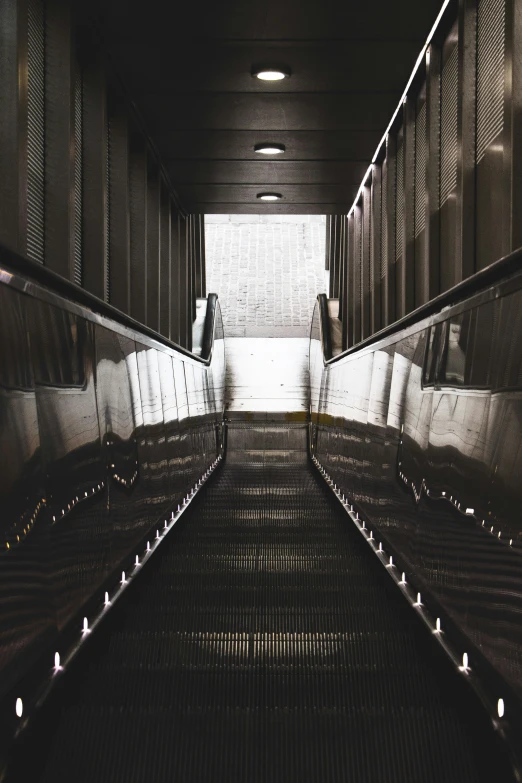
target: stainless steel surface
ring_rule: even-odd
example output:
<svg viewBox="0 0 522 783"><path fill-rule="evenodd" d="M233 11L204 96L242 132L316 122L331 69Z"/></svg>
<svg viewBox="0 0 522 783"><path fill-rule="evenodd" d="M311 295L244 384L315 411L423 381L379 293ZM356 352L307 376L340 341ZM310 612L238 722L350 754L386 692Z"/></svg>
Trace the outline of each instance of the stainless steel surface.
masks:
<svg viewBox="0 0 522 783"><path fill-rule="evenodd" d="M31 649L37 642L49 638L55 629L55 615L47 579L46 562L42 562L41 548L48 554L46 532L47 526L43 521L46 497L37 418L36 392L27 335L27 321L23 296L0 285L0 326L2 337L0 341L0 452L2 459L0 482L2 548L0 574L1 617L0 628L0 669L5 675L16 679L22 669L18 651Z"/></svg>
<svg viewBox="0 0 522 783"><path fill-rule="evenodd" d="M327 364L323 364L317 309L314 318L310 351L311 381L312 443L315 454L341 489L397 553L423 590L433 595L480 655L522 696L522 624L522 524L521 520L522 436L522 275L504 280L465 301Z"/></svg>
<svg viewBox="0 0 522 783"><path fill-rule="evenodd" d="M275 419L307 421L309 406L309 388L308 363L309 340L302 338L232 338L227 340L227 398L226 409L228 419L244 419L248 420Z"/></svg>
<svg viewBox="0 0 522 783"><path fill-rule="evenodd" d="M37 423L41 446L41 458L45 474L46 512L50 548L48 565L58 628L62 628L77 608L88 598L96 584L105 575L110 532L106 523L104 505L105 483L95 391L94 352L94 330L92 324L70 313L37 300L27 311L28 332L36 391ZM93 539L92 530L100 531Z"/></svg>
<svg viewBox="0 0 522 783"><path fill-rule="evenodd" d="M2 539L0 555L0 647L1 695L7 691L42 650L80 609L154 524L188 492L221 450L225 363L222 318L217 310L211 363L207 365L148 336L144 337L53 293L18 277L16 286L0 282L0 412Z"/></svg>
<svg viewBox="0 0 522 783"><path fill-rule="evenodd" d="M282 464L306 464L308 460L308 423L285 421L257 421L251 422L229 421L227 425L227 464L261 465Z"/></svg>
<svg viewBox="0 0 522 783"><path fill-rule="evenodd" d="M171 341L91 294L86 290L75 285L44 267L12 253L8 249L2 248L0 266L0 284L9 286L40 301L44 301L72 314L78 315L90 322L104 326L122 335L134 339L138 335L142 343L171 353L171 355L183 356L184 361L208 365L212 357L202 358L192 353L183 347Z"/></svg>

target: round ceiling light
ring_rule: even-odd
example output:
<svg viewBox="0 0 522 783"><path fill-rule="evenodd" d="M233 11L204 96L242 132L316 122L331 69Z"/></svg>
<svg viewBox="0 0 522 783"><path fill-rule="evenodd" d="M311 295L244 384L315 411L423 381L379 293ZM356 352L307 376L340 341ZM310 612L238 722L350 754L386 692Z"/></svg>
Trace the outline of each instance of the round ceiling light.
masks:
<svg viewBox="0 0 522 783"><path fill-rule="evenodd" d="M262 192L264 193L259 193L257 194L257 198L264 201L276 201L282 199L282 195L280 193L268 192Z"/></svg>
<svg viewBox="0 0 522 783"><path fill-rule="evenodd" d="M257 153L268 155L274 155L281 154L285 152L285 145L277 143L260 143L255 145L254 150Z"/></svg>
<svg viewBox="0 0 522 783"><path fill-rule="evenodd" d="M267 65L265 66L255 66L252 70L252 76L264 81L279 81L291 76L291 72L289 68L278 65Z"/></svg>

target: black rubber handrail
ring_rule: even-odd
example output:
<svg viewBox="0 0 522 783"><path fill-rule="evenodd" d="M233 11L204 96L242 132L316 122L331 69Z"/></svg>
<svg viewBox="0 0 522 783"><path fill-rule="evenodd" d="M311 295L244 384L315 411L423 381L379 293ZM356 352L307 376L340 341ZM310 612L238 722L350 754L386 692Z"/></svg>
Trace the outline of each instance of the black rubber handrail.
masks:
<svg viewBox="0 0 522 783"><path fill-rule="evenodd" d="M328 308L328 298L326 294L322 293L317 296L319 311L320 327L323 355L324 362L330 361L332 357L332 349L330 323Z"/></svg>
<svg viewBox="0 0 522 783"><path fill-rule="evenodd" d="M444 309L456 304L509 277L522 273L522 247L461 282L400 319L340 353L330 358L326 358L325 345L323 341L324 360L325 364L333 364L389 336L399 332L432 315L440 313Z"/></svg>
<svg viewBox="0 0 522 783"><path fill-rule="evenodd" d="M218 295L214 293L209 293L207 299L207 304L202 341L201 356L204 360L210 361L211 357L214 338L215 321L218 297Z"/></svg>
<svg viewBox="0 0 522 783"><path fill-rule="evenodd" d="M208 295L214 301L211 308L208 304L205 320L202 355L198 356L187 349L170 340L164 336L95 296L83 288L71 282L37 262L27 259L4 247L0 247L0 270L19 275L63 298L71 300L75 303L87 308L94 313L112 320L124 326L149 337L177 352L193 360L209 366L211 360L216 308L217 304L217 294Z"/></svg>

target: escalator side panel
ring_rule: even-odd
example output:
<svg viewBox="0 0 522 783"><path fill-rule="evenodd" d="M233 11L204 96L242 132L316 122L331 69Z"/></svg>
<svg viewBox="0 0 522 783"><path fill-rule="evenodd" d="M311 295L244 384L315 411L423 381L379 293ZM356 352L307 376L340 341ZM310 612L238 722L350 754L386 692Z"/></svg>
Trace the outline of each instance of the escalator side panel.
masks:
<svg viewBox="0 0 522 783"><path fill-rule="evenodd" d="M49 554L48 528L43 521L46 496L42 463L34 376L30 354L25 297L0 285L0 328L2 336L0 343L0 452L2 463L0 474L1 529L0 550L0 667L5 680L11 681L17 678L23 669L22 650L30 658L37 648L56 633L56 618L46 570Z"/></svg>
<svg viewBox="0 0 522 783"><path fill-rule="evenodd" d="M345 495L354 499L373 529L380 531L424 593L434 597L460 630L515 691L522 697L522 624L522 513L522 340L522 292L519 278L513 278L400 332L324 366L312 362L312 434L316 456ZM311 357L317 355L317 329L312 329ZM357 389L371 389L367 419L365 398Z"/></svg>
<svg viewBox="0 0 522 783"><path fill-rule="evenodd" d="M96 500L102 496L105 477L102 461L100 433L95 393L94 354L94 326L82 318L43 302L38 302L27 310L32 359L34 370L42 461L45 474L49 546L48 577L52 590L58 628L63 628L79 607L88 599L105 575L109 558L111 533L104 503Z"/></svg>
<svg viewBox="0 0 522 783"><path fill-rule="evenodd" d="M30 285L31 295L22 295L10 284L0 286L0 420L2 525L0 595L0 698L8 693L44 650L53 649L58 635L149 531L187 492L219 453L222 412L215 403L223 388L223 337L215 348L218 365L198 365L198 408L189 410L185 382L185 366L197 363L171 348L149 338L140 343L138 334L53 293ZM209 392L207 375L218 387L215 396ZM218 311L215 323L222 325Z"/></svg>

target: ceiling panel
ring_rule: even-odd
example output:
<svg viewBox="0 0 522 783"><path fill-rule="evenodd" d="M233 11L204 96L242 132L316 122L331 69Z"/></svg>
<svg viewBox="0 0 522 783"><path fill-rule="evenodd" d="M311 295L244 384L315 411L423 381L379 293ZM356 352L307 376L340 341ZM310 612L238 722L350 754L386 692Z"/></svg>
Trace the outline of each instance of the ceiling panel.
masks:
<svg viewBox="0 0 522 783"><path fill-rule="evenodd" d="M397 103L396 96L389 93L366 93L336 94L326 93L304 94L264 94L231 93L209 94L204 96L192 93L176 94L174 101L169 94L150 93L141 97L139 104L148 120L149 127L153 133L159 128L163 130L194 129L218 129L275 131L280 130L341 130L345 129L370 130L384 129Z"/></svg>
<svg viewBox="0 0 522 783"><path fill-rule="evenodd" d="M254 152L255 143L277 141L285 145L286 149L284 160L320 161L335 160L366 161L371 151L375 149L382 135L381 129L372 131L333 130L321 131L277 131L277 140L270 131L258 130L253 131L219 130L214 129L165 131L161 128L155 135L155 141L164 152L165 161L174 158L209 160L254 160L259 161L259 155Z"/></svg>
<svg viewBox="0 0 522 783"><path fill-rule="evenodd" d="M342 201L314 203L295 203L287 201L270 204L259 204L244 202L239 210L237 202L193 202L194 213L207 214L265 214L324 215L329 215L341 213L347 213L351 206L352 201Z"/></svg>
<svg viewBox="0 0 522 783"><path fill-rule="evenodd" d="M130 63L126 73L132 80L134 97L138 98L151 92L174 94L196 92L243 92L256 94L268 91L266 83L252 77L252 64L276 61L291 68L293 78L270 84L270 93L337 92L351 92L360 90L359 83L364 80L365 92L398 92L404 87L404 61L410 62L412 67L419 52L419 42L401 43L402 55L400 59L396 58L397 43L380 43L378 57L368 57L368 45L367 41L299 42L272 42L269 46L248 42L236 42L194 41L190 40L175 47L164 48L156 46L139 47L147 59L147 70L143 69L141 62L133 57L136 47L134 43L116 45L120 56ZM150 81L150 72L155 72L154 82ZM382 68L382 61L387 62L387 68Z"/></svg>
<svg viewBox="0 0 522 783"><path fill-rule="evenodd" d="M219 161L207 160L203 161L167 160L167 169L175 185L181 187L192 184L257 184L269 182L276 184L318 184L323 183L344 184L350 187L358 186L367 168L365 163L345 161L286 161L268 160L246 161Z"/></svg>
<svg viewBox="0 0 522 783"><path fill-rule="evenodd" d="M352 2L345 0L266 0L257 3L244 0L225 0L209 3L174 3L161 0L149 0L145 6L141 0L99 0L98 13L109 34L120 39L128 39L139 43L144 35L156 37L172 43L189 38L197 39L270 40L358 40L406 42L424 40L442 4L441 0L402 0L392 3L387 0L368 0L364 2Z"/></svg>
<svg viewBox="0 0 522 783"><path fill-rule="evenodd" d="M319 204L339 201L344 203L348 201L347 194L351 194L351 189L342 184L288 184L284 186L276 185L271 181L252 185L233 185L210 184L206 183L202 185L192 184L183 186L183 191L186 195L190 203L201 202L205 201L211 203L218 202L260 204L256 197L257 193L275 190L281 191L283 198L283 203Z"/></svg>
<svg viewBox="0 0 522 783"><path fill-rule="evenodd" d="M106 48L139 111L150 136L160 154L182 204L188 210L215 212L327 213L348 211L377 145L395 109L420 50L437 15L442 0L402 0L397 3L381 0L354 3L340 0L265 0L262 4L236 0L208 3L168 3L163 0L149 0L146 4L124 0L93 0L88 13L96 16ZM281 82L265 84L251 76L252 65L271 62L289 66L292 76ZM254 152L254 145L263 141L278 142L287 146L284 155L262 161ZM261 204L255 199L259 189L278 189L285 198L278 204Z"/></svg>

